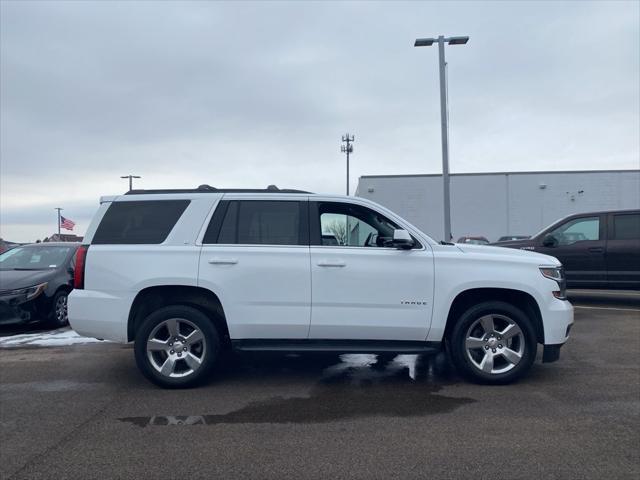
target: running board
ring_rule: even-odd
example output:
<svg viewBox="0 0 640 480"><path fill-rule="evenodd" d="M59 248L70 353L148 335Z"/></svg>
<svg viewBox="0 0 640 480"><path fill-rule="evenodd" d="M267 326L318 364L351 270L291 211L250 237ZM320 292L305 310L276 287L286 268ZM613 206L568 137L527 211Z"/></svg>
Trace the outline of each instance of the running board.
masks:
<svg viewBox="0 0 640 480"><path fill-rule="evenodd" d="M441 342L400 341L364 340L301 339L245 339L231 341L234 350L246 352L258 351L263 352L324 352L347 353L385 353L408 354L423 354L436 353L441 350Z"/></svg>

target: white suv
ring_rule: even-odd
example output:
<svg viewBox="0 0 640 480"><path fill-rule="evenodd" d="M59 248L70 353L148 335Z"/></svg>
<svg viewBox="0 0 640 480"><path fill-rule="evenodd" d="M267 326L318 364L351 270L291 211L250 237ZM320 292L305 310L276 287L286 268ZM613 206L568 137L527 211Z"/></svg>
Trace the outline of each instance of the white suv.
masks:
<svg viewBox="0 0 640 480"><path fill-rule="evenodd" d="M147 378L164 387L190 387L207 377L225 349L249 351L412 353L431 353L446 347L459 371L471 379L487 383L507 383L523 375L534 362L538 343L544 344L543 361L555 361L573 323L573 308L566 299L562 266L555 258L531 252L495 247L438 243L386 208L361 198L319 195L271 186L264 190L221 190L205 185L193 190L132 191L123 196L104 197L76 257L75 288L69 297L69 320L79 334L120 342L135 342L136 363Z"/></svg>

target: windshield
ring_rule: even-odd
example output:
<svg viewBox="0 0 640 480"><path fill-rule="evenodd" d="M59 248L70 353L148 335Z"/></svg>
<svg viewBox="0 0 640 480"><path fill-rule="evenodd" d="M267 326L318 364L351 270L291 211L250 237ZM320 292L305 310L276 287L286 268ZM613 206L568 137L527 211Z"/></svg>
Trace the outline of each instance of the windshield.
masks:
<svg viewBox="0 0 640 480"><path fill-rule="evenodd" d="M515 236L506 236L500 237L498 241L512 241L528 239L530 237L522 235L524 236L513 235Z"/></svg>
<svg viewBox="0 0 640 480"><path fill-rule="evenodd" d="M465 237L461 237L458 241L457 243L471 244L476 245L488 245L489 241L483 238Z"/></svg>
<svg viewBox="0 0 640 480"><path fill-rule="evenodd" d="M478 239L466 239L464 242L464 243L477 245L487 245L490 243L486 240Z"/></svg>
<svg viewBox="0 0 640 480"><path fill-rule="evenodd" d="M75 247L73 246L54 246L40 245L38 246L16 247L0 255L0 270L38 270L53 269L63 264L68 255Z"/></svg>

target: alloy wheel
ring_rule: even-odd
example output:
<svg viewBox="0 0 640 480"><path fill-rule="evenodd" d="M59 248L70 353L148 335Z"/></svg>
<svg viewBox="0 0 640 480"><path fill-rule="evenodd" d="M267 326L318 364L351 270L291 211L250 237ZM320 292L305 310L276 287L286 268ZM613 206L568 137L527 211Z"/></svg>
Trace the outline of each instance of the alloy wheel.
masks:
<svg viewBox="0 0 640 480"><path fill-rule="evenodd" d="M472 364L479 370L488 374L501 374L510 371L520 363L525 352L526 346L523 331L514 320L504 315L490 314L481 317L471 324L465 336L465 353Z"/></svg>
<svg viewBox="0 0 640 480"><path fill-rule="evenodd" d="M56 301L55 308L55 318L58 325L66 325L68 322L68 299L67 295L59 295Z"/></svg>
<svg viewBox="0 0 640 480"><path fill-rule="evenodd" d="M204 334L193 322L180 318L172 318L160 322L151 332L147 339L146 348L147 357L152 367L163 376L171 378L179 378L191 375L200 369L207 353Z"/></svg>

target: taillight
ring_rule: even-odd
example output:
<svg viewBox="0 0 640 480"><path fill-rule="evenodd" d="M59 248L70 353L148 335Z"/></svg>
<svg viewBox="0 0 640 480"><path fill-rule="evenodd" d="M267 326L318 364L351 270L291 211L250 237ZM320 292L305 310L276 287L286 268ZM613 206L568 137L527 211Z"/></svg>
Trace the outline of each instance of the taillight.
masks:
<svg viewBox="0 0 640 480"><path fill-rule="evenodd" d="M76 252L75 260L74 277L74 289L84 289L85 266L85 262L86 256L89 246L87 245L81 245Z"/></svg>

